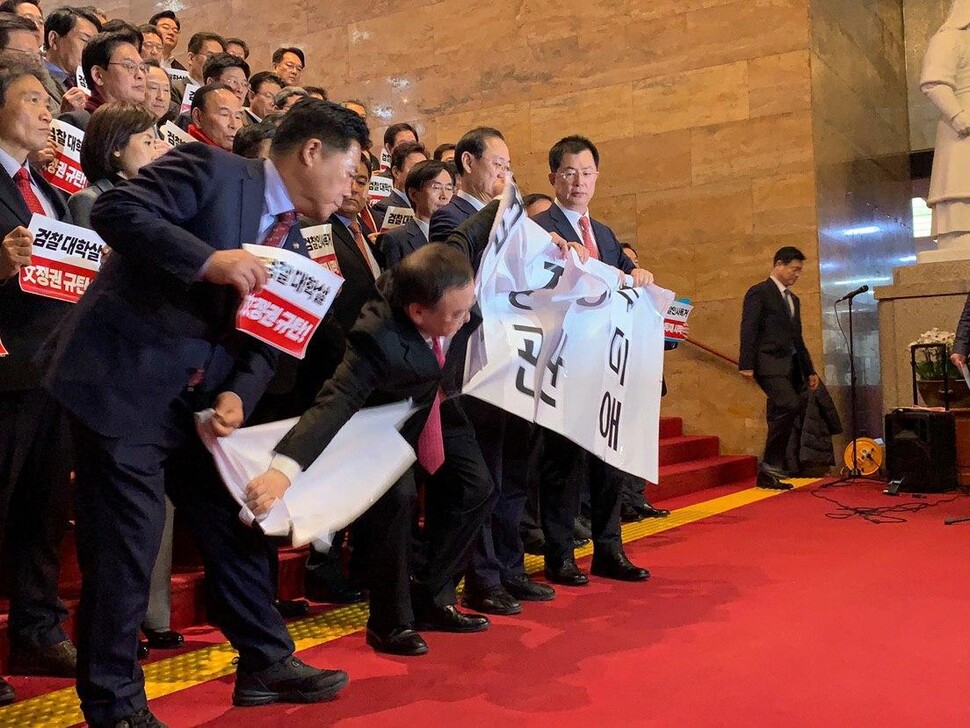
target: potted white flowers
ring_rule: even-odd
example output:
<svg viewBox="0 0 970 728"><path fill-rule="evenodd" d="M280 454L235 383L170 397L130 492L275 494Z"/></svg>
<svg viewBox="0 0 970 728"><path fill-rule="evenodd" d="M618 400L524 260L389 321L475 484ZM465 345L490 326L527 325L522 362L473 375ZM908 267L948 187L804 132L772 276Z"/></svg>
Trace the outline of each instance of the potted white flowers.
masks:
<svg viewBox="0 0 970 728"><path fill-rule="evenodd" d="M925 404L932 407L944 406L944 371L949 381L949 403L951 407L963 407L970 406L970 391L961 373L950 361L955 336L954 332L944 331L935 327L922 333L916 341L910 343L907 348L910 352L916 345L929 344L941 344L946 346L945 354L942 348L920 348L915 350L915 375L919 393Z"/></svg>

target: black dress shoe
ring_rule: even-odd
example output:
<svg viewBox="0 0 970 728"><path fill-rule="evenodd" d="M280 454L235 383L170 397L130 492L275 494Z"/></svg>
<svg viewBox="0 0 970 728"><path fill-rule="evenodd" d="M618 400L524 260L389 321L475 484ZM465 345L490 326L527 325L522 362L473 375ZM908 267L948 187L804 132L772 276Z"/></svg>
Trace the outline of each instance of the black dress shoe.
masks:
<svg viewBox="0 0 970 728"><path fill-rule="evenodd" d="M306 616L309 612L309 603L305 600L301 599L293 600L283 600L277 599L273 604L284 619L293 619Z"/></svg>
<svg viewBox="0 0 970 728"><path fill-rule="evenodd" d="M631 507L643 518L660 518L669 516L670 512L669 510L656 508L648 502L645 501L641 504L637 504Z"/></svg>
<svg viewBox="0 0 970 728"><path fill-rule="evenodd" d="M257 672L237 671L233 695L233 705L241 707L263 705L276 702L301 703L314 703L332 699L348 682L348 674L340 670L323 670L308 665L292 655Z"/></svg>
<svg viewBox="0 0 970 728"><path fill-rule="evenodd" d="M409 627L397 627L386 633L381 633L375 630L368 628L366 632L366 643L376 651L384 653L405 656L417 656L427 654L428 646L419 633Z"/></svg>
<svg viewBox="0 0 970 728"><path fill-rule="evenodd" d="M366 596L360 589L355 588L343 575L334 564L327 561L317 564L308 563L305 581L305 596L313 601L334 604L353 604L365 602Z"/></svg>
<svg viewBox="0 0 970 728"><path fill-rule="evenodd" d="M15 691L8 681L1 677L0 678L0 706L8 705L14 702L16 698Z"/></svg>
<svg viewBox="0 0 970 728"><path fill-rule="evenodd" d="M793 489L792 485L781 480L784 476L774 472L762 469L757 474L756 486L763 489L780 490L784 491Z"/></svg>
<svg viewBox="0 0 970 728"><path fill-rule="evenodd" d="M643 581L649 578L651 574L646 570L631 563L623 552L600 555L594 554L591 566L590 573L597 576L612 579L626 581Z"/></svg>
<svg viewBox="0 0 970 728"><path fill-rule="evenodd" d="M176 649L184 644L184 638L182 634L178 632L170 630L160 630L142 629L143 632L147 639L147 644L150 649Z"/></svg>
<svg viewBox="0 0 970 728"><path fill-rule="evenodd" d="M136 652L136 657L138 661L143 660L148 658L150 654L150 649L147 640L139 640Z"/></svg>
<svg viewBox="0 0 970 728"><path fill-rule="evenodd" d="M625 504L621 504L620 513L620 520L625 523L638 522L644 519L646 517L639 513L635 506L624 503Z"/></svg>
<svg viewBox="0 0 970 728"><path fill-rule="evenodd" d="M501 585L481 592L470 589L466 586L462 599L462 605L477 612L502 616L510 616L519 614L522 610L521 604Z"/></svg>
<svg viewBox="0 0 970 728"><path fill-rule="evenodd" d="M574 536L572 544L574 550L582 547L590 543L591 539L587 538L582 538Z"/></svg>
<svg viewBox="0 0 970 728"><path fill-rule="evenodd" d="M568 559L557 565L546 565L545 570L546 578L551 582L568 586L584 586L588 584L589 580L586 574L581 571L572 559Z"/></svg>
<svg viewBox="0 0 970 728"><path fill-rule="evenodd" d="M42 647L34 645L11 645L8 670L10 674L59 677L76 677L77 650L69 640L64 640L56 644Z"/></svg>
<svg viewBox="0 0 970 728"><path fill-rule="evenodd" d="M505 589L516 599L520 601L549 601L555 599L555 590L547 585L537 583L526 574L503 580L502 583Z"/></svg>
<svg viewBox="0 0 970 728"><path fill-rule="evenodd" d="M425 631L436 631L460 633L467 633L483 631L487 629L490 623L487 617L482 615L461 613L454 605L441 607L433 607L423 611L417 615L415 629Z"/></svg>
<svg viewBox="0 0 970 728"><path fill-rule="evenodd" d="M167 728L167 724L162 723L152 714L148 708L143 708L133 714L106 722L101 723L97 722L93 722L89 724L90 728Z"/></svg>

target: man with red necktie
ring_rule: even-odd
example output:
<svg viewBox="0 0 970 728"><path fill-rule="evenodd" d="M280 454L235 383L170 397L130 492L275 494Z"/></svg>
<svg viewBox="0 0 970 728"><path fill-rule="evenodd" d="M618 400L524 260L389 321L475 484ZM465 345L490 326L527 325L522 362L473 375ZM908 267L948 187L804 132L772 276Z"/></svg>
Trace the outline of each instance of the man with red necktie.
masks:
<svg viewBox="0 0 970 728"><path fill-rule="evenodd" d="M271 468L248 484L248 500L254 512L262 514L325 449L343 425L361 408L412 399L417 410L401 429L402 436L416 449L418 464L431 476L427 488L425 532L429 556L410 579L411 531L416 505L414 470L410 468L355 524L355 559L359 559L371 595L366 640L376 651L411 656L425 654L429 648L418 631L478 632L489 626L487 617L457 611L455 586L486 516L493 487L471 424L455 396L461 386L467 340L482 321L475 307L473 275L469 262L460 252L442 244L430 244L411 254L378 281L379 294L366 305L348 336L345 356L333 377L324 384L313 406L277 445Z"/></svg>
<svg viewBox="0 0 970 728"><path fill-rule="evenodd" d="M69 303L22 292L16 279L23 267L30 265L33 236L27 229L33 213L71 222L64 197L26 163L27 156L46 147L51 119L47 106L40 59L32 60L19 52L0 55L0 96L3 100L0 116L0 251L0 333L10 354L0 358L0 539L10 551L4 559L12 565L9 620L11 651L9 664L12 673L73 677L77 655L62 626L68 612L58 598L59 549L69 518L70 478L70 435L66 414L40 386L42 370L31 361L46 337L73 308ZM0 706L14 700L13 688L0 677Z"/></svg>

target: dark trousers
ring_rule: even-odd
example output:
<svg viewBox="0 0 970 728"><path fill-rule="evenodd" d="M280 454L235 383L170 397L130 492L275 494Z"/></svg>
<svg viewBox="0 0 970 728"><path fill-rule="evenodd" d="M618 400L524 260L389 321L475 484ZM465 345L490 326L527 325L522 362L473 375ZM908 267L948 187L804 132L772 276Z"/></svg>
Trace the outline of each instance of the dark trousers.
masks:
<svg viewBox="0 0 970 728"><path fill-rule="evenodd" d="M413 596L418 610L426 605L448 606L456 603L455 587L469 560L471 549L478 539L487 516L494 506L494 487L472 427L454 400L446 400L441 408L445 453L445 462L436 473L428 478L425 493L425 523L424 527L425 557L415 571Z"/></svg>
<svg viewBox="0 0 970 728"><path fill-rule="evenodd" d="M591 455L570 440L549 430L542 430L542 444L540 494L540 514L545 540L545 559L549 565L558 565L573 557L573 524L580 510L580 503L584 484L588 482L590 497L590 513L592 537L595 553L609 553L621 550L620 509L624 474Z"/></svg>
<svg viewBox="0 0 970 728"><path fill-rule="evenodd" d="M519 529L526 500L529 456L533 445L534 427L531 423L472 397L462 397L462 405L473 423L484 461L495 487L494 503L473 549L466 580L466 588L482 591L498 586L502 580L524 574L523 545Z"/></svg>
<svg viewBox="0 0 970 728"><path fill-rule="evenodd" d="M11 642L27 646L50 646L68 638L61 625L68 612L58 597L59 551L68 523L70 511L71 440L67 418L62 408L41 389L0 393L0 539L10 579L9 629Z"/></svg>
<svg viewBox="0 0 970 728"><path fill-rule="evenodd" d="M205 584L209 618L224 633L239 654L239 669L250 671L261 669L293 653L294 645L272 603L276 587L271 584L265 539L257 529L245 527L238 519L239 509L220 482L214 464L190 428L189 410L165 445L134 443L102 436L75 421L74 428L77 451L77 545L82 577L82 592L77 616L78 638L78 692L87 721L108 722L146 707L143 672L136 659L139 628L147 610L150 577L164 527L166 482L173 503L196 537L206 568Z"/></svg>
<svg viewBox="0 0 970 728"><path fill-rule="evenodd" d="M763 463L784 470L787 449L794 428L806 405L806 384L797 367L794 367L792 376L757 376L757 382L767 396L766 417L768 428L763 458Z"/></svg>

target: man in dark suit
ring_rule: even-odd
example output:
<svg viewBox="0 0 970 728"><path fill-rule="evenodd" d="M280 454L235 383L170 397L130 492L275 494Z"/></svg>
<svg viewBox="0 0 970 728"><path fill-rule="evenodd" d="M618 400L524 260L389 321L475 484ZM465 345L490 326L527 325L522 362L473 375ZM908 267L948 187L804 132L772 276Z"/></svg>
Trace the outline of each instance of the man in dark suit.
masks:
<svg viewBox="0 0 970 728"><path fill-rule="evenodd" d="M805 257L801 251L791 246L784 246L775 253L772 271L768 279L751 287L744 298L740 331L739 371L743 377L755 380L767 396L766 414L768 429L765 447L757 482L759 487L786 490L793 486L781 481L790 475L784 469L786 451L794 427L806 404L806 389L813 391L819 386L819 380L802 337L799 299L789 290L797 281L803 269Z"/></svg>
<svg viewBox="0 0 970 728"><path fill-rule="evenodd" d="M649 577L648 572L630 562L623 551L620 530L620 512L623 479L612 467L593 457L562 436L549 430L542 430L540 516L545 537L545 561L547 578L556 583L572 586L588 584L588 578L578 567L573 556L573 525L579 510L581 489L584 482L589 482L592 532L594 551L591 572L601 577L638 582ZM562 139L551 148L549 154L550 181L555 191L555 202L549 209L533 218L537 224L571 242L583 245L591 256L631 276L634 287L652 283L653 275L634 265L609 227L589 216L589 204L593 197L598 176L599 153L592 141L580 136L571 136Z"/></svg>
<svg viewBox="0 0 970 728"><path fill-rule="evenodd" d="M3 100L0 121L0 256L0 311L4 312L0 336L10 355L0 358L0 542L8 549L4 561L11 565L9 625L12 673L73 676L77 656L61 624L68 615L58 597L59 549L69 518L71 454L67 416L40 386L42 370L31 362L49 332L54 329L73 307L69 303L22 292L15 277L31 262L32 235L27 229L33 212L70 222L64 197L26 164L27 156L46 147L51 115L46 105L40 61L17 53L0 54L0 96ZM0 677L0 706L14 700L13 688Z"/></svg>
<svg viewBox="0 0 970 728"><path fill-rule="evenodd" d="M46 346L50 367L44 384L71 413L77 446L77 543L82 576L77 687L85 717L91 725L158 725L147 708L142 674L135 660L139 626L145 614L150 574L164 523L165 474L171 463L189 461L197 466L191 477L170 480L172 500L198 538L207 569L211 616L240 654L233 703L246 706L281 700L307 702L330 698L346 684L346 673L314 669L293 657L294 647L274 606L264 538L238 521L238 508L214 476L211 458L202 459L192 413L212 408L211 433L223 437L241 425L253 409L273 371L276 357L271 348L235 330L235 313L243 296L261 289L267 274L261 259L239 248L248 241L306 251L296 223L297 213L325 220L342 201L368 133L359 117L332 104L309 99L293 108L278 128L268 160L248 160L200 143L184 144L143 169L137 177L102 194L92 210L92 224L114 251L93 284Z"/></svg>
<svg viewBox="0 0 970 728"><path fill-rule="evenodd" d="M386 198L375 203L372 207L374 219L379 227L383 227L385 218L388 208L393 207L411 208L412 206L405 190L405 182L408 174L417 162L427 161L428 157L426 149L418 142L403 142L392 151L390 172L393 183L391 194Z"/></svg>
<svg viewBox="0 0 970 728"><path fill-rule="evenodd" d="M488 127L479 127L466 133L457 144L455 160L460 188L449 203L436 211L430 220L430 242L444 242L453 231L464 221L501 193L505 187L506 177L511 171L510 153L501 131Z"/></svg>
<svg viewBox="0 0 970 728"><path fill-rule="evenodd" d="M448 166L443 162L432 160L416 164L409 173L404 183L404 190L414 207L414 217L404 225L382 233L378 239L378 245L385 259L385 263L388 268L392 267L409 254L427 243L430 232L430 219L434 212L450 202L454 192L455 179Z"/></svg>
<svg viewBox="0 0 970 728"><path fill-rule="evenodd" d="M411 469L356 522L355 557L363 568L370 591L367 642L378 651L403 655L424 655L428 647L415 628L456 632L480 631L488 627L487 617L460 613L455 607L455 587L470 547L486 515L492 487L470 424L455 396L461 382L466 341L482 320L473 310L474 285L471 267L457 251L442 245L428 245L407 258L379 282L380 295L367 304L347 338L346 355L334 375L321 390L313 407L304 414L297 425L277 444L270 469L248 484L248 501L256 514L264 512L327 447L342 426L361 408L411 399L418 410L405 424L400 433L417 451L419 465L430 475L425 532L429 559L414 571L413 586L409 581L411 532L416 502L414 475Z"/></svg>

